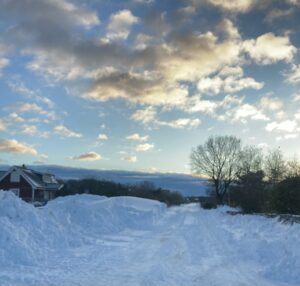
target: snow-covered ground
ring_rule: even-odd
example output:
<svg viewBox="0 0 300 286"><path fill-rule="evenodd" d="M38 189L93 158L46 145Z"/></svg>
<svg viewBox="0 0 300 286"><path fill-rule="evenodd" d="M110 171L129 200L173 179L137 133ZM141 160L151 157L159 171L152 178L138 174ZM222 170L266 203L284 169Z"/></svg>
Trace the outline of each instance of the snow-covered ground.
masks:
<svg viewBox="0 0 300 286"><path fill-rule="evenodd" d="M300 225L284 225L275 220L257 216L231 216L226 213L226 207L215 210L202 210L195 204L169 208L158 202L142 199L126 197L109 198L87 195L79 195L56 199L43 208L36 208L20 200L10 193L0 191L0 286L61 286L98 286L142 285L147 286L173 285L198 286L272 286L283 285L300 286Z"/></svg>

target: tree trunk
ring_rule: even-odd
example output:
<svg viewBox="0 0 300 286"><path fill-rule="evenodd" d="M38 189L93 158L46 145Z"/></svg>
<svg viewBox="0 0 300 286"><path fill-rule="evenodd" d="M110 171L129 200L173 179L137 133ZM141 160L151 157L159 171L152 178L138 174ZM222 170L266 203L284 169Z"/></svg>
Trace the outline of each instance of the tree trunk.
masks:
<svg viewBox="0 0 300 286"><path fill-rule="evenodd" d="M216 194L217 200L219 205L224 205L223 201L224 193L223 195L218 192L216 192Z"/></svg>

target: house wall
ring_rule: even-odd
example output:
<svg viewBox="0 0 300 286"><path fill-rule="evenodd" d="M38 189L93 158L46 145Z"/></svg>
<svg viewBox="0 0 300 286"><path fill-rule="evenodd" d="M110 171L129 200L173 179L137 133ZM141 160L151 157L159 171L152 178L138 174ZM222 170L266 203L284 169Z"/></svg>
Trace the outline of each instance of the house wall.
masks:
<svg viewBox="0 0 300 286"><path fill-rule="evenodd" d="M22 177L22 174L20 177L20 182L16 183L14 182L10 182L10 174L7 175L7 176L3 178L0 182L0 189L5 190L15 189L19 189L20 190L20 194L19 195L23 200L27 201L31 201L32 199L32 188L30 184Z"/></svg>

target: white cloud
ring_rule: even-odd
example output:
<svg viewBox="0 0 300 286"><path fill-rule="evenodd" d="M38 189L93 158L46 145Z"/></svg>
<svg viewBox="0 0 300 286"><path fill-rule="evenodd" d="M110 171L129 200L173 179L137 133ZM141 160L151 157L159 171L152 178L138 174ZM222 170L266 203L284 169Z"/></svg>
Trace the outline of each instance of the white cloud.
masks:
<svg viewBox="0 0 300 286"><path fill-rule="evenodd" d="M287 0L287 2L293 5L300 6L300 0Z"/></svg>
<svg viewBox="0 0 300 286"><path fill-rule="evenodd" d="M104 141L108 140L108 136L105 134L99 134L98 136L98 140L103 141Z"/></svg>
<svg viewBox="0 0 300 286"><path fill-rule="evenodd" d="M274 122L272 122L267 124L266 129L266 130L270 132L274 131L281 132L285 132L292 133L296 131L297 129L297 122L293 120L285 120L281 122L272 121Z"/></svg>
<svg viewBox="0 0 300 286"><path fill-rule="evenodd" d="M8 48L0 42L0 75L1 77L1 72L3 68L9 65L10 61L5 57L5 53L6 53Z"/></svg>
<svg viewBox="0 0 300 286"><path fill-rule="evenodd" d="M242 67L238 66L226 66L222 68L219 73L219 76L224 77L229 76L242 77L244 75L244 71L243 71Z"/></svg>
<svg viewBox="0 0 300 286"><path fill-rule="evenodd" d="M146 124L148 123L155 122L157 117L157 114L155 109L151 106L150 106L143 109L137 110L131 117L134 121L138 121Z"/></svg>
<svg viewBox="0 0 300 286"><path fill-rule="evenodd" d="M73 29L65 31L70 37L63 38L59 47L51 45L43 38L38 38L35 46L29 40L31 35L42 34L41 29L49 23L42 25L35 25L33 15L27 19L28 31L26 29L26 36L19 38L23 33L21 28L17 37L24 47L21 52L33 58L29 65L30 69L51 79L60 80L77 80L89 78L91 83L87 90L81 90L77 93L87 99L106 101L111 99L122 98L132 102L157 106L164 106L180 108L184 107L189 98L189 85L181 82L196 83L202 78L221 69L225 66L235 66L243 63L241 40L238 36L238 29L228 18L221 23L226 23L224 31L214 33L210 31L202 33L190 31L183 35L173 33L166 42L163 38L153 42L144 50L131 49L130 46L121 43L101 42L94 38L86 40L82 37L71 37ZM133 24L139 20L128 10L122 10L111 16L108 26L108 33L121 33L121 37L125 37Z"/></svg>
<svg viewBox="0 0 300 286"><path fill-rule="evenodd" d="M142 50L146 48L154 39L153 37L142 33L141 33L137 35L135 41L135 48L138 50Z"/></svg>
<svg viewBox="0 0 300 286"><path fill-rule="evenodd" d="M69 137L78 138L82 137L82 134L72 131L63 125L58 125L53 128L53 129L55 133L63 137Z"/></svg>
<svg viewBox="0 0 300 286"><path fill-rule="evenodd" d="M184 106L189 99L189 86L181 81L197 82L202 78L221 69L225 66L237 66L243 62L241 40L237 39L219 37L210 31L203 33L188 33L182 36L174 35L166 42L155 42L144 51L137 50L131 56L132 62L137 62L138 69L132 67L129 61L122 70L119 63L115 68L104 67L101 71L96 74L95 82L88 91L84 93L84 98L102 101L106 101L110 99L123 98L135 103L148 104L154 106L166 106L180 108ZM151 62L151 71L147 68ZM245 85L244 79L241 85Z"/></svg>
<svg viewBox="0 0 300 286"><path fill-rule="evenodd" d="M122 10L110 16L109 21L107 28L107 37L112 40L116 39L120 39L125 40L128 38L131 28L132 25L137 23L139 22L139 18L133 15L131 11L129 10Z"/></svg>
<svg viewBox="0 0 300 286"><path fill-rule="evenodd" d="M43 164L47 162L49 157L47 157L49 156L45 154L42 154L38 155L38 160L37 160L32 163L37 164Z"/></svg>
<svg viewBox="0 0 300 286"><path fill-rule="evenodd" d="M101 155L93 151L87 153L85 153L78 156L68 157L67 159L71 160L88 161L94 161L101 160L103 159Z"/></svg>
<svg viewBox="0 0 300 286"><path fill-rule="evenodd" d="M276 141L280 141L284 140L295 139L299 137L299 134L295 133L289 133L291 134L286 134L282 136L278 136L276 137Z"/></svg>
<svg viewBox="0 0 300 286"><path fill-rule="evenodd" d="M0 58L0 73L1 71L4 67L5 67L9 65L10 61L6 58Z"/></svg>
<svg viewBox="0 0 300 286"><path fill-rule="evenodd" d="M14 139L10 140L8 140L0 139L0 152L10 153L19 154L27 154L36 156L38 153L32 146L25 143L20 142Z"/></svg>
<svg viewBox="0 0 300 286"><path fill-rule="evenodd" d="M46 110L34 103L33 104L29 103L17 103L9 107L15 112L13 113L35 113L46 116L47 117L53 120L55 120L57 116L55 112L52 110Z"/></svg>
<svg viewBox="0 0 300 286"><path fill-rule="evenodd" d="M290 83L295 84L299 82L300 82L300 65L292 65L291 72L287 74L286 75L287 81Z"/></svg>
<svg viewBox="0 0 300 286"><path fill-rule="evenodd" d="M195 95L195 96L190 97L183 108L186 112L193 113L198 112L202 112L210 114L214 114L216 110L219 106L219 103L215 101L209 100L202 100L200 96Z"/></svg>
<svg viewBox="0 0 300 286"><path fill-rule="evenodd" d="M133 163L137 162L137 157L136 156L132 156L128 155L129 156L124 156L121 158L123 161L127 161Z"/></svg>
<svg viewBox="0 0 300 286"><path fill-rule="evenodd" d="M298 111L294 114L294 116L296 120L300 120L300 110Z"/></svg>
<svg viewBox="0 0 300 286"><path fill-rule="evenodd" d="M96 83L83 95L85 98L100 101L106 101L110 99L123 98L131 102L152 105L177 106L181 106L186 100L188 96L188 89L186 85L182 85L176 80L165 78L161 71L149 71L145 70L142 72L122 71L114 69L105 69L97 74Z"/></svg>
<svg viewBox="0 0 300 286"><path fill-rule="evenodd" d="M39 106L35 104L25 103L18 103L11 107L15 110L21 113L30 112L43 113L43 109Z"/></svg>
<svg viewBox="0 0 300 286"><path fill-rule="evenodd" d="M36 92L28 88L22 81L18 81L14 80L15 81L9 81L8 84L10 88L13 92L18 93L24 95L28 98L33 99L37 101L41 102L45 104L50 108L53 108L55 104L54 103L54 102L45 96L38 95Z"/></svg>
<svg viewBox="0 0 300 286"><path fill-rule="evenodd" d="M203 93L208 93L219 94L221 90L221 88L223 84L222 79L219 77L215 77L211 78L207 77L204 77L200 79L197 85L198 90Z"/></svg>
<svg viewBox="0 0 300 286"><path fill-rule="evenodd" d="M263 142L262 142L257 145L258 147L259 148L264 149L268 149L269 147L269 145L267 143Z"/></svg>
<svg viewBox="0 0 300 286"><path fill-rule="evenodd" d="M296 93L292 95L292 99L295 103L296 102L300 101L300 93Z"/></svg>
<svg viewBox="0 0 300 286"><path fill-rule="evenodd" d="M285 18L289 16L293 13L293 9L288 9L284 10L280 9L272 9L267 15L265 18L265 21L269 23L271 23L276 19L281 18Z"/></svg>
<svg viewBox="0 0 300 286"><path fill-rule="evenodd" d="M146 144L138 144L136 147L136 151L139 152L144 152L152 150L154 148L154 144L144 143Z"/></svg>
<svg viewBox="0 0 300 286"><path fill-rule="evenodd" d="M227 113L228 116L232 116L234 118L232 119L238 121L241 120L246 119L259 120L268 121L269 119L263 112L253 105L246 103L244 105L238 106L232 110L229 110Z"/></svg>
<svg viewBox="0 0 300 286"><path fill-rule="evenodd" d="M5 124L4 120L0 119L0 131L5 131L7 127L6 122Z"/></svg>
<svg viewBox="0 0 300 286"><path fill-rule="evenodd" d="M48 160L49 156L45 154L40 154L39 157L38 157L41 162L44 162Z"/></svg>
<svg viewBox="0 0 300 286"><path fill-rule="evenodd" d="M38 130L36 126L34 125L24 125L22 131L23 134L30 135L36 135L38 132Z"/></svg>
<svg viewBox="0 0 300 286"><path fill-rule="evenodd" d="M283 106L283 102L277 97L272 98L270 97L265 96L260 99L260 106L264 109L277 110L281 109Z"/></svg>
<svg viewBox="0 0 300 286"><path fill-rule="evenodd" d="M244 13L252 9L259 1L260 0L190 0L195 4L200 4L204 3L212 5L221 9L228 12L232 12L236 13L241 12L239 13Z"/></svg>
<svg viewBox="0 0 300 286"><path fill-rule="evenodd" d="M48 132L41 132L36 125L30 125L26 124L22 126L22 130L19 132L26 135L42 137L43 138L48 138L49 134Z"/></svg>
<svg viewBox="0 0 300 286"><path fill-rule="evenodd" d="M297 51L296 47L292 45L288 36L277 36L273 33L267 33L260 36L256 39L247 40L243 44L245 51L249 53L250 57L254 59L258 64L271 64L279 61L283 61L290 62L294 56Z"/></svg>
<svg viewBox="0 0 300 286"><path fill-rule="evenodd" d="M9 120L14 122L21 123L25 121L25 119L20 116L15 112L13 112L8 115Z"/></svg>
<svg viewBox="0 0 300 286"><path fill-rule="evenodd" d="M133 133L135 134L132 134L126 137L127 140L138 141L147 141L149 138L149 136L145 135L147 136L141 136L141 135L137 133Z"/></svg>
<svg viewBox="0 0 300 286"><path fill-rule="evenodd" d="M220 104L223 108L228 109L232 108L234 106L241 106L244 101L245 97L241 96L231 95L226 95L223 99L221 103Z"/></svg>
<svg viewBox="0 0 300 286"><path fill-rule="evenodd" d="M98 19L97 13L88 10L81 7L77 6L69 1L65 0L53 0L49 1L46 2L49 2L50 6L52 5L58 9L58 10L63 11L66 15L66 17L72 17L72 21L73 21L75 25L81 25L86 27L89 28L93 26L98 25L100 22L99 17Z"/></svg>
<svg viewBox="0 0 300 286"><path fill-rule="evenodd" d="M287 118L287 113L282 110L275 113L275 118L278 120L282 121L282 120Z"/></svg>
<svg viewBox="0 0 300 286"><path fill-rule="evenodd" d="M228 93L234 93L246 89L254 89L259 90L265 85L261 82L258 82L254 79L250 77L243 77L242 78L240 74L236 74L223 78L219 76L209 77L204 77L200 79L197 86L200 93L205 93L218 94L222 91Z"/></svg>
<svg viewBox="0 0 300 286"><path fill-rule="evenodd" d="M263 88L264 84L265 83L259 82L258 82L254 79L250 77L248 77L240 78L231 76L224 79L224 91L228 93L235 93L245 89L253 89L258 90Z"/></svg>
<svg viewBox="0 0 300 286"><path fill-rule="evenodd" d="M193 128L198 127L201 123L200 119L196 118L197 119L184 118L180 118L172 121L161 121L157 122L158 125L171 127L172 128L182 129L183 128Z"/></svg>
<svg viewBox="0 0 300 286"><path fill-rule="evenodd" d="M138 4L146 4L147 5L152 4L156 1L154 0L132 0L133 3Z"/></svg>
<svg viewBox="0 0 300 286"><path fill-rule="evenodd" d="M293 134L288 134L284 135L284 138L287 139L293 139L298 138L299 134L295 133L291 133Z"/></svg>
<svg viewBox="0 0 300 286"><path fill-rule="evenodd" d="M165 126L173 128L194 128L200 125L201 123L200 119L196 118L192 119L193 118L180 118L175 120L169 121L160 120L157 115L155 108L154 110L151 106L144 109L138 110L132 115L131 119L142 123L148 125L152 124L153 125L157 127L161 126ZM195 112L201 110L199 109L204 107L205 106L199 107L201 106L196 106L197 109L193 108L192 104L191 103L189 104L191 105L183 107L189 112Z"/></svg>
<svg viewBox="0 0 300 286"><path fill-rule="evenodd" d="M240 34L237 27L236 27L232 21L226 18L224 18L219 24L217 27L219 31L223 32L228 38L233 39L240 39Z"/></svg>

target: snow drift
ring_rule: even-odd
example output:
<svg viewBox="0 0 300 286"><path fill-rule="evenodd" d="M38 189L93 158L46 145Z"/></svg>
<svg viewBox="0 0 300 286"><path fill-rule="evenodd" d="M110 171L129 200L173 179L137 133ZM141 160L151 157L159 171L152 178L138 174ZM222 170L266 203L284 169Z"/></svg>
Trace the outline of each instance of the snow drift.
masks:
<svg viewBox="0 0 300 286"><path fill-rule="evenodd" d="M110 198L88 195L78 195L55 199L43 208L36 208L22 201L12 193L0 191L0 286L64 285L95 286L171 285L183 285L192 286L196 285L237 286L300 286L300 224L290 225L280 223L275 219L246 215L233 216L226 214L226 207L215 210L203 210L196 204L169 208L158 202L139 198L125 197Z"/></svg>
<svg viewBox="0 0 300 286"><path fill-rule="evenodd" d="M149 229L157 220L165 205L155 201L130 197L117 197L111 198L89 195L76 195L57 199L52 201L42 208L37 208L17 198L13 193L9 192L0 191L0 266L5 265L23 264L24 265L39 265L44 261L54 252L92 243L99 236L105 234L113 234L121 231L125 229Z"/></svg>

